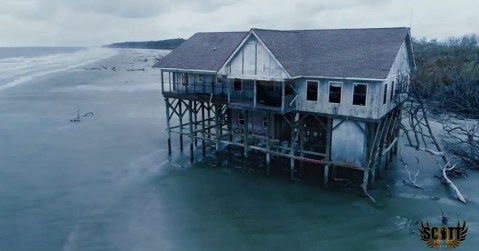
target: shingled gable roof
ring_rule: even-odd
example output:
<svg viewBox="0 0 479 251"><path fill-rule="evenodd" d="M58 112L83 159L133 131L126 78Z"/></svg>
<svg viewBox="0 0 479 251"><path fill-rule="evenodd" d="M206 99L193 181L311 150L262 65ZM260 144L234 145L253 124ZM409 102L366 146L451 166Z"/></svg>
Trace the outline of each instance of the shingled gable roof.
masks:
<svg viewBox="0 0 479 251"><path fill-rule="evenodd" d="M197 33L184 42L170 53L156 63L153 67L171 69L178 69L198 71L210 71L217 72L223 64L247 34L249 32L212 32L208 33Z"/></svg>
<svg viewBox="0 0 479 251"><path fill-rule="evenodd" d="M353 29L307 30L278 31L274 30L252 29L285 68L291 76L314 76L364 78L385 79L390 70L402 44L410 32L408 28L375 28L373 29Z"/></svg>
<svg viewBox="0 0 479 251"><path fill-rule="evenodd" d="M264 44L292 77L309 76L352 78L385 79L389 72L402 44L409 35L409 28L342 29L320 30L267 30L254 28L250 32L255 34ZM227 32L225 33L197 33L157 63L154 67L202 70L207 71L218 71L248 33L244 32ZM216 46L216 51L212 49Z"/></svg>

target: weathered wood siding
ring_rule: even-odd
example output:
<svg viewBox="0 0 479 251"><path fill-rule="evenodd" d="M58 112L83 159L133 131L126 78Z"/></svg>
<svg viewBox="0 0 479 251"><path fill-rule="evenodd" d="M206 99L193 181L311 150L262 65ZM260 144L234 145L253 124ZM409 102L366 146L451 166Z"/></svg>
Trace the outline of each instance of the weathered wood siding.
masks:
<svg viewBox="0 0 479 251"><path fill-rule="evenodd" d="M221 69L220 68L219 74L228 76L228 78L255 79L270 80L281 80L287 78L287 74L281 66L273 57L254 35L251 35L243 45L233 56L232 60Z"/></svg>
<svg viewBox="0 0 479 251"><path fill-rule="evenodd" d="M382 91L381 102L377 109L378 114L382 117L383 116L394 108L397 104L391 101L391 92L401 89L401 84L409 85L409 80L411 79L411 75L412 71L411 66L412 59L410 57L408 53L407 46L406 42L403 42L398 53L389 73L387 78L382 84ZM387 83L387 95L386 104L383 104L383 93ZM394 90L392 90L392 83L394 80ZM408 76L405 80L404 76Z"/></svg>
<svg viewBox="0 0 479 251"><path fill-rule="evenodd" d="M298 91L298 97L296 100L296 110L301 111L325 114L371 119L378 119L379 117L378 111L376 107L381 104L381 92L383 89L380 81L359 81L347 80L325 79L317 79L305 78L296 81L296 88ZM355 83L367 84L367 89L366 106L359 106L353 105L353 84ZM342 83L341 94L341 102L338 104L329 102L329 90L330 82L338 82ZM317 101L311 101L307 100L307 81L318 81L318 96Z"/></svg>
<svg viewBox="0 0 479 251"><path fill-rule="evenodd" d="M363 166L365 165L366 133L366 128L364 122L360 122L349 120L337 119L333 119L333 126L331 148L331 158L333 161L350 164L352 165Z"/></svg>
<svg viewBox="0 0 479 251"><path fill-rule="evenodd" d="M254 132L255 134L264 135L266 134L266 129L263 125L263 121L264 119L267 115L267 113L258 111L252 112L250 110L248 120L248 128L250 132ZM233 131L243 131L245 127L244 125L240 125L238 122L238 117L240 113L245 112L243 111L238 110L234 109L231 109L231 114L232 118L231 122Z"/></svg>

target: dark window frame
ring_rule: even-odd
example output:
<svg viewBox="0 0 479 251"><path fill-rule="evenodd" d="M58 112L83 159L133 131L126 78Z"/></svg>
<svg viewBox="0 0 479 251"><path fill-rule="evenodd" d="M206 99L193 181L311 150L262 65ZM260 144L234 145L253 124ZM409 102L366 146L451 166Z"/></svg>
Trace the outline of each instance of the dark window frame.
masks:
<svg viewBox="0 0 479 251"><path fill-rule="evenodd" d="M388 87L388 83L385 83L384 87L383 98L383 105L387 103L387 97Z"/></svg>
<svg viewBox="0 0 479 251"><path fill-rule="evenodd" d="M343 82L331 81L329 83L329 99L328 97L329 103L331 103L340 104L341 102L342 90ZM339 88L339 92L337 89L333 90L331 89L333 88ZM339 86L336 85L339 84ZM333 93L333 97L332 95ZM334 86L335 85L337 86Z"/></svg>
<svg viewBox="0 0 479 251"><path fill-rule="evenodd" d="M309 101L316 102L318 101L319 87L319 81L309 80L307 80L306 83L306 100ZM310 87L311 85L311 89ZM314 95L314 99L313 97Z"/></svg>
<svg viewBox="0 0 479 251"><path fill-rule="evenodd" d="M241 79L239 79L235 78L234 80L233 78L233 90L236 91L242 91L243 89L243 87Z"/></svg>
<svg viewBox="0 0 479 251"><path fill-rule="evenodd" d="M363 107L367 106L367 98L368 88L368 84L364 83L353 83L353 96L352 105L356 106L360 106ZM364 86L365 88L365 92L363 93L357 93L357 89L356 88L360 86Z"/></svg>

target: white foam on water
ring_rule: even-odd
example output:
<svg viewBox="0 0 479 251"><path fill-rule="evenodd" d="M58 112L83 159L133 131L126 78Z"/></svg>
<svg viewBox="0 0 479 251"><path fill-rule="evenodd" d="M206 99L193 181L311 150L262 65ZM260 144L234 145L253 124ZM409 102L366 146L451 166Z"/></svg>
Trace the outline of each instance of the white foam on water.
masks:
<svg viewBox="0 0 479 251"><path fill-rule="evenodd" d="M75 87L70 89L70 90L74 90L79 91L77 90L86 91L90 91L111 92L127 92L129 93L139 91L161 91L161 86L156 83L150 83L152 84L130 85L125 85L107 86L87 85L89 84L75 86Z"/></svg>
<svg viewBox="0 0 479 251"><path fill-rule="evenodd" d="M7 89L32 80L37 77L74 68L89 64L97 61L111 57L117 54L117 50L108 48L91 47L74 53L56 54L30 58L26 57L21 57L1 59L0 62L0 91Z"/></svg>

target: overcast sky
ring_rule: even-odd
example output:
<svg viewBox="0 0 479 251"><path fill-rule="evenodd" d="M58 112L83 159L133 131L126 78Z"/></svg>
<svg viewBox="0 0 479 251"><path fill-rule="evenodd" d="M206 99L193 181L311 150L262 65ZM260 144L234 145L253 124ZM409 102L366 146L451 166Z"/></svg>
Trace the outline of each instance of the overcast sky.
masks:
<svg viewBox="0 0 479 251"><path fill-rule="evenodd" d="M157 40L180 37L187 38L199 31L240 31L252 28L285 29L311 29L412 26L412 36L443 39L447 37L479 32L479 0L318 0L192 0L0 0L0 46L29 46L33 45L50 46L92 46L121 41Z"/></svg>

